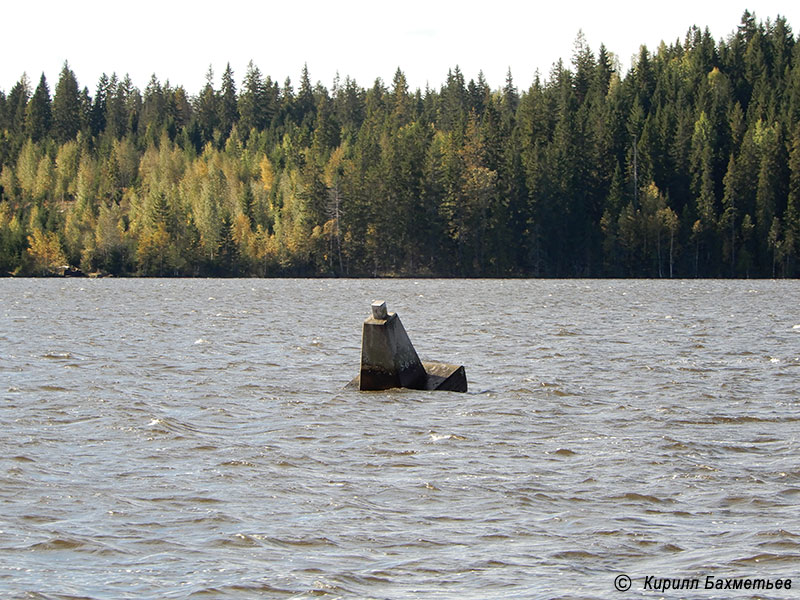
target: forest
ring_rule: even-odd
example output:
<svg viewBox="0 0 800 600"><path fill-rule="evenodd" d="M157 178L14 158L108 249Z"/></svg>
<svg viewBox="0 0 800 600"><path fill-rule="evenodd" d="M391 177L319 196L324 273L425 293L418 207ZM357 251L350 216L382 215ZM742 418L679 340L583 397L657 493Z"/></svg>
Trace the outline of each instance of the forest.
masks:
<svg viewBox="0 0 800 600"><path fill-rule="evenodd" d="M537 73L528 88L519 90L509 71L503 89L490 89L482 74L467 82L458 65L451 68L439 89L411 90L400 67L389 85L378 79L368 88L337 76L330 90L312 80L305 66L295 87L288 78L280 85L251 62L239 85L228 65L217 88L211 66L204 87L195 95L154 75L141 92L128 76L102 75L92 93L65 62L52 94L44 74L34 84L25 73L9 91L0 90L0 275L38 276L77 273L120 276L577 277L797 277L800 263L800 46L785 18L761 21L748 11L725 39L715 40L708 29L691 26L684 38L650 51L643 45L626 73L602 44L595 53L579 32L569 64L559 60L545 78Z"/></svg>

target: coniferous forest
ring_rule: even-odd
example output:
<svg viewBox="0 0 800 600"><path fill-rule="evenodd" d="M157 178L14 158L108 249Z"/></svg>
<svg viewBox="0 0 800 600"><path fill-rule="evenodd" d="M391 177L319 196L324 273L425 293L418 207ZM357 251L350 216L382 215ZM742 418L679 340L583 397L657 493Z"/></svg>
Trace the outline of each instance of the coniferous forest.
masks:
<svg viewBox="0 0 800 600"><path fill-rule="evenodd" d="M57 275L68 265L88 273L152 276L294 276L767 277L796 277L800 268L800 45L784 18L762 21L745 11L740 24L725 39L715 40L707 29L692 27L684 38L651 51L644 47L625 73L603 46L593 52L579 33L569 65L562 61L521 90L509 72L503 89L490 90L482 75L470 81L454 66L439 89L411 90L400 68L389 85L380 80L364 88L348 77L327 89L303 69L298 83L274 81L251 62L239 86L229 66L217 89L211 68L205 86L196 95L153 76L142 92L128 77L102 75L92 93L65 63L53 90L44 76L33 82L24 75L8 92L0 91L0 274Z"/></svg>

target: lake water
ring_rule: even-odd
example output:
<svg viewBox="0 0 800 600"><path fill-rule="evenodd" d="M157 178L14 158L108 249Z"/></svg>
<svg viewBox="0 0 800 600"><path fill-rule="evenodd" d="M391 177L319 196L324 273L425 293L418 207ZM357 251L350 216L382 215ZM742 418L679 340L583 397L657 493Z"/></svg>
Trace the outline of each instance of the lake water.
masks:
<svg viewBox="0 0 800 600"><path fill-rule="evenodd" d="M4 280L0 289L0 598L200 598L791 598L800 595L800 281L411 280ZM362 322L376 298L399 314L421 358L466 365L469 393L402 391L360 392L341 389L358 371ZM707 579L793 578L793 589L723 591L702 589ZM701 590L658 592L647 578L699 578ZM615 580L624 573L632 579L629 592L616 591Z"/></svg>

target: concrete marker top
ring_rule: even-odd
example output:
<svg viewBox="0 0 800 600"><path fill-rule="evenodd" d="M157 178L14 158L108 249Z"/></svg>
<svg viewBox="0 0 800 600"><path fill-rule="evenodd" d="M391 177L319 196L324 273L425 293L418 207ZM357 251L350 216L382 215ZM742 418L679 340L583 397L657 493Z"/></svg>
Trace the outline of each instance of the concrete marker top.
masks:
<svg viewBox="0 0 800 600"><path fill-rule="evenodd" d="M371 305L372 315L374 319L379 320L386 320L388 317L388 312L386 302L381 300L375 300Z"/></svg>

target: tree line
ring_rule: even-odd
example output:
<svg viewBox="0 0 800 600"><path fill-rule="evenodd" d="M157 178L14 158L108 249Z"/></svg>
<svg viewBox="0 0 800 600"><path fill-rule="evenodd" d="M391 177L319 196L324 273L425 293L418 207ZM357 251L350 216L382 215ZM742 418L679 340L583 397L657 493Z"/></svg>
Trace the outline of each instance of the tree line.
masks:
<svg viewBox="0 0 800 600"><path fill-rule="evenodd" d="M229 65L217 89L211 68L204 88L195 96L153 76L142 93L128 77L102 75L92 96L65 62L53 94L43 74L35 87L25 74L7 93L0 91L0 273L19 275L56 274L67 265L102 274L157 276L313 276L758 277L796 277L800 255L800 47L785 19L761 21L746 11L736 30L717 42L707 30L691 27L684 38L650 52L644 45L626 74L603 45L594 53L579 33L570 63L557 62L545 80L538 73L527 90L519 91L509 71L504 87L492 91L482 75L467 82L458 66L450 70L440 88L411 91L399 67L389 87L379 79L367 88L337 76L331 89L312 83L305 67L296 88L288 78L281 85L250 62L239 89Z"/></svg>

